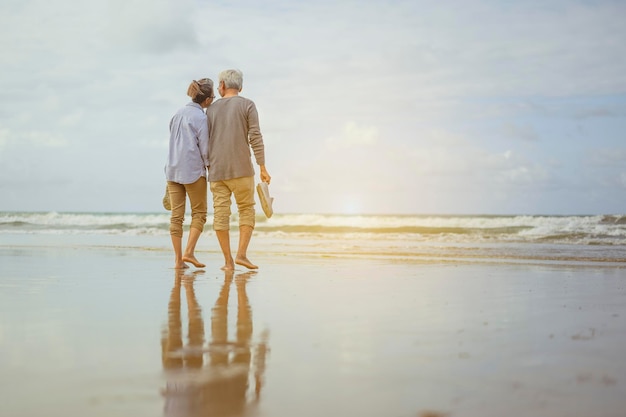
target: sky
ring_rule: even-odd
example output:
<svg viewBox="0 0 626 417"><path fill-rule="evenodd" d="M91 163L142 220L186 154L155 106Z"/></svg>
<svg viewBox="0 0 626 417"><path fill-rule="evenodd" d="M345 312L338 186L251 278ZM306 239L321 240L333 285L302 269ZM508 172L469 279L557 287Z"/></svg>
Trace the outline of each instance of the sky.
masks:
<svg viewBox="0 0 626 417"><path fill-rule="evenodd" d="M0 211L117 212L161 212L170 117L190 100L185 93L191 80L207 77L216 80L221 69L238 68L244 72L243 96L253 99L259 112L275 213L448 214L626 214L626 2L606 0L458 0L360 1L332 0L207 1L193 0L2 0L0 10Z"/></svg>

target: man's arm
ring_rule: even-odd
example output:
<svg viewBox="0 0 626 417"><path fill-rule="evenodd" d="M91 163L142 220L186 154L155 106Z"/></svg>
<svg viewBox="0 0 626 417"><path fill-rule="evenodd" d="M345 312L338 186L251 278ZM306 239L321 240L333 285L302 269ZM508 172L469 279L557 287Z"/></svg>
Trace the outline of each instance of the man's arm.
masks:
<svg viewBox="0 0 626 417"><path fill-rule="evenodd" d="M258 114L255 104L251 101L248 101L247 115L248 129L248 142L254 154L256 162L259 166L265 165L265 158L263 137L260 130Z"/></svg>
<svg viewBox="0 0 626 417"><path fill-rule="evenodd" d="M263 138L260 129L258 117L258 113L256 107L252 101L249 101L248 114L248 138L249 144L252 149L255 156L255 159L260 168L260 178L262 182L270 183L271 177L267 171L265 164L265 156Z"/></svg>
<svg viewBox="0 0 626 417"><path fill-rule="evenodd" d="M270 185L271 177L267 171L265 165L260 165L260 177L261 181L266 183Z"/></svg>

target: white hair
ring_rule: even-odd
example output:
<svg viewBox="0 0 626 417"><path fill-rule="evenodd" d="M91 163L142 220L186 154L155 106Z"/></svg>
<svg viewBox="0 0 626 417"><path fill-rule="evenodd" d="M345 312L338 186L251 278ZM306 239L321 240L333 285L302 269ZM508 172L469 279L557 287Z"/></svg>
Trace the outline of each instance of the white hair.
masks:
<svg viewBox="0 0 626 417"><path fill-rule="evenodd" d="M219 77L219 81L224 83L225 88L231 88L235 89L240 90L242 89L243 79L243 74L241 70L235 69L227 69L220 72Z"/></svg>

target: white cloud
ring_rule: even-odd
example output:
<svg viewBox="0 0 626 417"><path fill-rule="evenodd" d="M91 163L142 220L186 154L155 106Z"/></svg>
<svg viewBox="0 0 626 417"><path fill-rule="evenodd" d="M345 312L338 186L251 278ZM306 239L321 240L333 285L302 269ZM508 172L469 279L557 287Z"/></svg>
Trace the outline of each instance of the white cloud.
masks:
<svg viewBox="0 0 626 417"><path fill-rule="evenodd" d="M56 153L55 178L61 182L75 178L75 161L88 160L81 170L102 169L115 160L120 172L118 178L101 178L112 184L137 171L141 181L160 183L170 116L189 99L184 95L190 79L204 76L215 78L222 68L237 67L244 71L244 95L256 101L266 142L268 165L277 190L293 195L301 190L318 194L312 201L327 201L341 183L350 187L350 201L363 203L372 190L403 202L404 212L417 205L408 197L418 192L437 208L459 204L451 195L511 195L524 189L571 188L580 166L587 167L587 184L600 169L608 179L602 192L610 194L623 170L623 132L626 127L626 55L621 53L626 34L623 21L626 5L612 1L589 2L560 0L519 2L473 0L436 3L403 1L381 2L222 2L158 0L60 1L4 1L0 6L0 69L2 73L0 107L0 177L10 179L23 167L45 161L50 150L70 150ZM153 207L147 199L143 210Z"/></svg>
<svg viewBox="0 0 626 417"><path fill-rule="evenodd" d="M0 129L0 149L1 149L7 145L9 145L8 144L10 140L10 133L9 129Z"/></svg>
<svg viewBox="0 0 626 417"><path fill-rule="evenodd" d="M503 125L502 131L503 137L513 139L525 141L537 141L539 137L535 129L531 126L527 124L519 124L508 122Z"/></svg>
<svg viewBox="0 0 626 417"><path fill-rule="evenodd" d="M139 53L167 53L179 48L187 49L195 47L197 43L197 34L192 22L194 3L189 0L110 0L108 4L108 32L115 45L123 49Z"/></svg>
<svg viewBox="0 0 626 417"><path fill-rule="evenodd" d="M326 141L327 147L331 150L343 149L365 146L372 146L377 142L379 134L378 129L372 126L360 127L354 122L348 122L344 126L340 136L335 136L329 137Z"/></svg>
<svg viewBox="0 0 626 417"><path fill-rule="evenodd" d="M34 152L41 148L60 148L68 146L69 143L67 139L61 135L57 134L52 134L46 131L39 131L35 130L31 131L22 131L16 132L5 128L0 130L0 149L30 148Z"/></svg>
<svg viewBox="0 0 626 417"><path fill-rule="evenodd" d="M593 149L589 154L587 162L590 166L597 168L613 168L626 166L626 148L600 148L598 149Z"/></svg>
<svg viewBox="0 0 626 417"><path fill-rule="evenodd" d="M84 109L78 109L62 117L59 121L59 125L63 127L74 127L78 125L83 119L84 113Z"/></svg>
<svg viewBox="0 0 626 417"><path fill-rule="evenodd" d="M51 133L47 131L33 130L34 131L11 132L7 132L6 136L9 137L5 140L5 144L9 144L13 147L24 147L33 149L44 148L63 148L69 145L68 139L61 134Z"/></svg>

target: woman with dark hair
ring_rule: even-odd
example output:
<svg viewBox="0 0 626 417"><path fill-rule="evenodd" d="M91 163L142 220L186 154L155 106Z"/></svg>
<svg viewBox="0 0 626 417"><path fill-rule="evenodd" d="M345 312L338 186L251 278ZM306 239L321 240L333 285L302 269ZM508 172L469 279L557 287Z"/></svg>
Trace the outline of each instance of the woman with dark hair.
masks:
<svg viewBox="0 0 626 417"><path fill-rule="evenodd" d="M212 102L214 98L214 85L212 80L206 78L192 81L188 88L187 95L193 100L178 110L170 122L170 134L168 159L165 168L169 200L171 210L170 231L171 240L175 254L175 269L189 268L185 262L189 262L200 268L206 266L195 259L195 247L199 237L203 230L207 215L207 168L209 164L208 145L209 136L206 115L204 111ZM183 254L182 247L183 225L186 200L188 195L192 212L192 217L187 244Z"/></svg>

